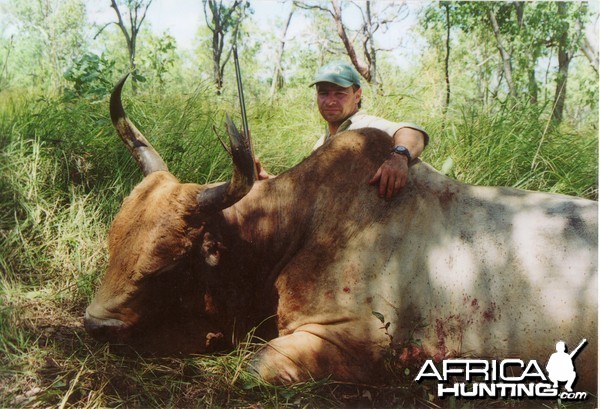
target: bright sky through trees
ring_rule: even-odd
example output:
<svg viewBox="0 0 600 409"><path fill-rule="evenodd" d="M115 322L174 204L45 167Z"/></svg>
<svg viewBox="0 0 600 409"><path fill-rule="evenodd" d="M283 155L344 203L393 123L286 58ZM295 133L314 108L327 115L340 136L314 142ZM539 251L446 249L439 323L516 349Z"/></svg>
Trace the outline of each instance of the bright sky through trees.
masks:
<svg viewBox="0 0 600 409"><path fill-rule="evenodd" d="M190 50L197 46L197 39L198 29L205 24L201 0L154 0L148 10L147 19L152 30L157 34L167 32L176 38L178 47L183 50ZM393 55L400 66L410 63L409 57L415 53L420 41L410 29L417 23L416 13L429 2L417 1L407 1L408 11L406 18L399 24L393 24L387 32L382 30L375 36L382 49L394 50ZM264 30L270 27L273 32L278 33L281 22L289 12L291 1L265 0L249 0L254 12L250 19ZM102 25L115 20L115 13L108 2L100 2L93 0L87 0L87 8L90 22L98 25ZM301 35L306 26L306 17L299 13L295 13L289 29L288 38L293 38ZM352 29L358 28L361 18L356 7L349 6L344 9L344 22Z"/></svg>

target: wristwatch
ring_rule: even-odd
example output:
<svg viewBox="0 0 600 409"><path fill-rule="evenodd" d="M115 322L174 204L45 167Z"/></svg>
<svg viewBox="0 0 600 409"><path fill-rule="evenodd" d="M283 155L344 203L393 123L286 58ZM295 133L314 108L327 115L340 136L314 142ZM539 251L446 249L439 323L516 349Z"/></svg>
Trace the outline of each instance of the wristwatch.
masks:
<svg viewBox="0 0 600 409"><path fill-rule="evenodd" d="M401 145L397 145L396 147L395 145L391 151L391 153L395 153L397 154L406 156L409 162L412 160L411 154L407 148Z"/></svg>

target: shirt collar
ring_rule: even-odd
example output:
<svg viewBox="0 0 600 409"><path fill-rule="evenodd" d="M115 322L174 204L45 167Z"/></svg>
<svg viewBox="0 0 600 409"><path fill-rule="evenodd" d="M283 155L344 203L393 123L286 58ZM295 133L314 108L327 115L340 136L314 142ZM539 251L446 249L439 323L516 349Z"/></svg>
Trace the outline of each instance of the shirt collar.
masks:
<svg viewBox="0 0 600 409"><path fill-rule="evenodd" d="M355 121L361 116L367 115L365 111L360 110L355 113L346 119L338 128L337 132L333 136L334 136L341 132L348 130L348 128L352 125L353 121ZM325 139L326 140L328 140L332 136L330 132L328 126L326 126Z"/></svg>

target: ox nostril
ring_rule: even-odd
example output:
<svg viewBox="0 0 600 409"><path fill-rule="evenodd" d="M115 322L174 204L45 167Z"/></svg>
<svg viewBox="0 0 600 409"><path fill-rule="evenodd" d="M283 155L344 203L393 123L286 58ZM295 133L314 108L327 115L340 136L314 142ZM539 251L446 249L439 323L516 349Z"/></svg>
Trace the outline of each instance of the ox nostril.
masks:
<svg viewBox="0 0 600 409"><path fill-rule="evenodd" d="M116 319L103 319L92 316L87 310L84 319L84 326L86 331L95 339L99 341L117 341L121 339L126 326L124 322Z"/></svg>

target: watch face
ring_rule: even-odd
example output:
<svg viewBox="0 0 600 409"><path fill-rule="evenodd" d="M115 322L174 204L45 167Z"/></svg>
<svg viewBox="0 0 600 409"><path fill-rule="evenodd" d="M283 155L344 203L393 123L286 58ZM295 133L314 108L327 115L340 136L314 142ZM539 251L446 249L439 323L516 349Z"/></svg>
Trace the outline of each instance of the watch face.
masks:
<svg viewBox="0 0 600 409"><path fill-rule="evenodd" d="M395 146L392 150L393 153L395 153L406 156L410 161L412 158L409 151L406 147L402 146Z"/></svg>

